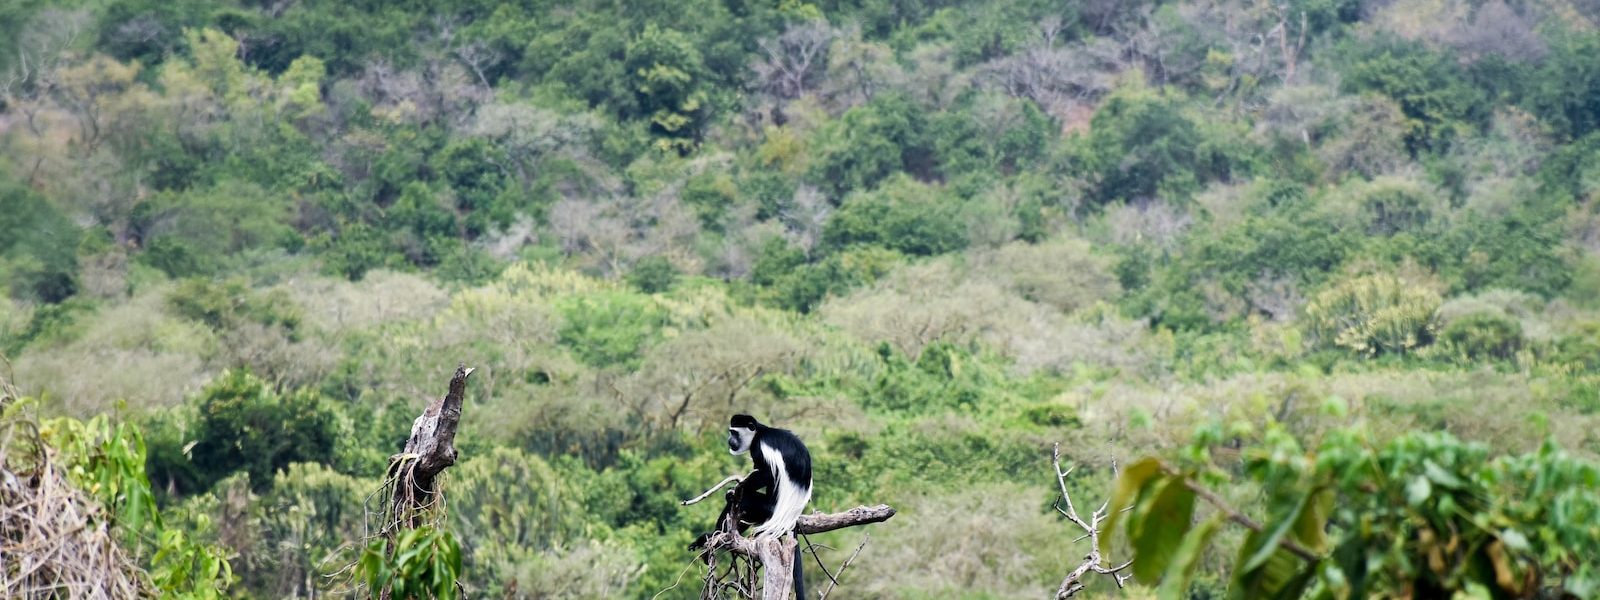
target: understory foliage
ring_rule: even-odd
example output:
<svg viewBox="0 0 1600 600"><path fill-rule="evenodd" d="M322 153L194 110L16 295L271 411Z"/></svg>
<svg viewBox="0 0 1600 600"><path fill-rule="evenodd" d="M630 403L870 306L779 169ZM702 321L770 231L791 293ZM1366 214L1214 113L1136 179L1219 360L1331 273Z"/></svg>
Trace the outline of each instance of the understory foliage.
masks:
<svg viewBox="0 0 1600 600"><path fill-rule="evenodd" d="M1555 595L1584 598L1600 593L1600 568L1591 558L1600 547L1600 502L1592 492L1600 482L1600 469L1548 443L1527 454L1493 456L1488 447L1443 433L1413 433L1380 443L1361 427L1328 431L1314 448L1305 449L1294 436L1274 424L1235 462L1215 461L1209 448L1225 440L1220 427L1204 428L1175 463L1148 457L1127 467L1116 481L1112 505L1132 507L1125 518L1112 517L1106 527L1133 551L1134 573L1144 581L1160 581L1161 598L1183 598L1202 555L1238 509L1223 504L1197 501L1205 487L1239 480L1262 496L1261 520L1252 522L1230 566L1229 596L1239 598L1283 597L1350 598L1403 595L1434 597L1522 598Z"/></svg>
<svg viewBox="0 0 1600 600"><path fill-rule="evenodd" d="M1182 0L541 2L494 1L0 0L0 372L32 401L59 474L153 591L254 598L310 597L357 588L475 597L688 599L686 544L711 525L716 506L677 504L749 464L720 451L727 417L742 412L796 432L814 453L816 511L887 502L898 508L842 579L838 597L1043 598L1079 562L1038 475L1051 442L1062 441L1073 497L1101 497L1115 465L1145 455L1127 519L1142 554L1125 589L1090 580L1085 595L1262 596L1268 589L1343 597L1594 595L1589 495L1600 446L1600 13L1596 0ZM441 513L400 548L371 546L366 501L438 387L440 366L475 365ZM1199 483L1267 533L1209 520L1219 509L1181 481ZM814 537L826 565L842 564L856 538L834 532ZM35 446L0 443L11 472L38 471ZM1313 555L1280 559L1287 540Z"/></svg>
<svg viewBox="0 0 1600 600"><path fill-rule="evenodd" d="M357 575L375 596L377 590L387 590L392 598L407 599L447 598L456 596L456 584L462 573L462 551L454 537L446 530L428 526L424 526L402 532L392 543L385 539L374 540L362 552L357 565Z"/></svg>

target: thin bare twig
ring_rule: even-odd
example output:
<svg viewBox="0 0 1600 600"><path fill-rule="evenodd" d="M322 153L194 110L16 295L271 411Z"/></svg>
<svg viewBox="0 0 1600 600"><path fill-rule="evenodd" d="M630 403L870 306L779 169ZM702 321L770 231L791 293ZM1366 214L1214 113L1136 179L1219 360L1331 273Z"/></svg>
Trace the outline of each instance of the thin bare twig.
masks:
<svg viewBox="0 0 1600 600"><path fill-rule="evenodd" d="M865 534L862 541L856 548L852 554L840 567L837 575L842 575L849 565L853 562L870 539L870 534ZM838 581L836 576L830 574L830 585L819 594L819 600L825 600L832 591L837 586Z"/></svg>
<svg viewBox="0 0 1600 600"><path fill-rule="evenodd" d="M682 506L689 506L700 502L719 490L731 483L742 483L744 479L755 473L753 471L743 477L737 476L729 476L714 486L694 498L680 502Z"/></svg>
<svg viewBox="0 0 1600 600"><path fill-rule="evenodd" d="M805 540L806 545L806 549L812 556L817 565L830 580L833 585L837 585L837 579L833 573L828 570L826 566L822 561L819 554L816 549L818 546L811 543L808 537L802 536Z"/></svg>

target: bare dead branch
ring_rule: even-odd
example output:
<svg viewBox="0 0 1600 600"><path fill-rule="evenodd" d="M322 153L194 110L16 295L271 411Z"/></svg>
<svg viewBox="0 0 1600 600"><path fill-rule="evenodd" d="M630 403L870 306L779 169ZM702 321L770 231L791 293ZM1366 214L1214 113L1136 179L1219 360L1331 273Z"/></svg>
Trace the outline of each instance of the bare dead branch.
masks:
<svg viewBox="0 0 1600 600"><path fill-rule="evenodd" d="M1133 564L1131 560L1114 567L1108 565L1100 552L1099 536L1101 532L1100 526L1110 514L1109 499L1092 513L1088 520L1083 519L1076 510L1067 487L1066 480L1073 468L1062 469L1059 442L1052 449L1052 464L1061 494L1061 503L1065 503L1065 510L1058 504L1055 509L1086 533L1073 542L1089 539L1091 548L1084 560L1063 579L1056 596L1058 600L1071 597L1084 589L1083 578L1092 573L1112 576L1120 589L1132 575L1121 573ZM1113 473L1117 468L1113 462ZM1128 510L1120 507L1119 511Z"/></svg>
<svg viewBox="0 0 1600 600"><path fill-rule="evenodd" d="M874 523L884 522L896 514L896 510L884 503L873 507L860 506L841 513L815 513L800 516L795 531L800 534L816 534L844 528Z"/></svg>
<svg viewBox="0 0 1600 600"><path fill-rule="evenodd" d="M434 490L434 478L446 468L455 464L457 456L453 443L462 412L467 378L475 370L460 364L450 382L447 394L429 405L414 422L411 434L402 453L391 458L390 472L397 474L400 467L404 466L403 485L397 485L395 491L397 504L404 496L413 508L429 503Z"/></svg>
<svg viewBox="0 0 1600 600"><path fill-rule="evenodd" d="M742 477L738 476L729 476L711 488L694 498L680 502L682 506L687 506L695 504L704 500L718 490L724 487L730 483L737 483L741 482L752 474L754 474L754 470L753 472Z"/></svg>
<svg viewBox="0 0 1600 600"><path fill-rule="evenodd" d="M382 485L364 500L364 541L387 540L388 552L394 552L394 543L401 531L443 521L444 515L444 497L435 484L436 477L446 468L455 464L458 454L453 444L462 413L467 379L475 370L462 365L457 366L444 396L430 403L416 419L402 452L389 457L389 464ZM365 591L383 600L388 600L392 594L391 589ZM338 572L350 577L356 572L355 564L351 563ZM360 592L364 584L352 580L348 585ZM375 499L379 505L376 511L371 508ZM371 521L375 516L379 521L375 527Z"/></svg>
<svg viewBox="0 0 1600 600"><path fill-rule="evenodd" d="M78 598L97 599L151 597L157 593L146 574L119 542L120 532L107 525L114 520L112 509L69 480L58 455L41 437L36 417L26 409L0 420L0 598ZM0 377L0 389L10 385Z"/></svg>

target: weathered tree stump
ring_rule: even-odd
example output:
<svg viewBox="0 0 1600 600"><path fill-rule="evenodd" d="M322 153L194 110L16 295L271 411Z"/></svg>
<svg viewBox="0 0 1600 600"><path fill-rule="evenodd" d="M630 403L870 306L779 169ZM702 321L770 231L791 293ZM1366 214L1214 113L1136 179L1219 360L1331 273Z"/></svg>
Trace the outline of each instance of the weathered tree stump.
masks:
<svg viewBox="0 0 1600 600"><path fill-rule="evenodd" d="M416 528L423 510L432 505L436 495L435 479L445 469L455 464L458 456L453 444L461 416L467 379L475 369L459 365L450 381L448 391L443 397L429 404L414 422L411 433L401 453L390 457L387 478L394 481L389 513L391 517L385 529L402 524L407 528Z"/></svg>

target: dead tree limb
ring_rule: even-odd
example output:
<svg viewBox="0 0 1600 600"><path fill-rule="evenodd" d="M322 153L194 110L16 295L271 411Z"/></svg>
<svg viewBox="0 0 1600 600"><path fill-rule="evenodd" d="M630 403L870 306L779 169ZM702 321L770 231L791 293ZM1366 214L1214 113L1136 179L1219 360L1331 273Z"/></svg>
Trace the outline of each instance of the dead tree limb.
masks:
<svg viewBox="0 0 1600 600"><path fill-rule="evenodd" d="M1089 539L1090 550L1081 563L1064 578L1057 592L1056 600L1068 599L1084 589L1083 579L1092 572L1113 577L1118 587L1122 588L1133 575L1121 573L1133 564L1131 560L1114 567L1107 563L1100 552L1099 538L1103 521L1111 515L1108 500L1092 513L1089 519L1083 519L1076 510L1067 488L1066 479L1073 469L1061 469L1060 446L1058 442L1052 450L1052 464L1061 494L1061 500L1055 504L1055 509L1078 527L1085 531L1085 535L1077 540Z"/></svg>
<svg viewBox="0 0 1600 600"><path fill-rule="evenodd" d="M817 534L845 528L883 522L894 516L897 512L891 506L881 504L876 506L861 506L839 513L813 513L799 517L793 534L776 537L743 537L731 528L719 523L719 530L706 537L702 552L708 559L708 573L706 579L706 589L733 589L745 597L754 597L754 574L748 572L737 574L731 570L720 577L713 572L718 568L712 557L717 550L726 551L735 557L735 567L741 557L762 567L762 599L767 600L782 600L793 595L793 567L798 550L795 536L801 534ZM691 501L700 501L735 478L731 477ZM736 581L731 584L720 581L728 575L739 575L745 581ZM684 505L693 503L685 500Z"/></svg>
<svg viewBox="0 0 1600 600"><path fill-rule="evenodd" d="M702 501L718 490L724 487L730 483L742 483L750 474L748 474L743 477L739 476L729 476L714 486L708 489L703 493L689 500L682 501L680 505L685 506L693 505ZM754 474L753 470L751 474Z"/></svg>

